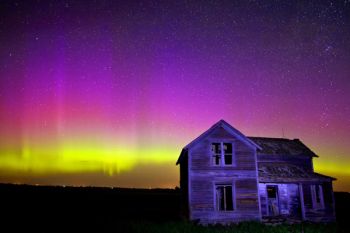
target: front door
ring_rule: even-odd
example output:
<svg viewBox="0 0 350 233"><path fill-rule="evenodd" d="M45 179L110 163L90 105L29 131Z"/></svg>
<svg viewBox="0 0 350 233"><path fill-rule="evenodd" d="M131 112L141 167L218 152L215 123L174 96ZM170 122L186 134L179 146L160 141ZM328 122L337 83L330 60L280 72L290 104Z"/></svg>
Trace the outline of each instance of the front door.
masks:
<svg viewBox="0 0 350 233"><path fill-rule="evenodd" d="M268 210L268 215L271 216L276 216L280 214L279 208L278 191L278 186L276 185L268 185L266 186L267 192Z"/></svg>

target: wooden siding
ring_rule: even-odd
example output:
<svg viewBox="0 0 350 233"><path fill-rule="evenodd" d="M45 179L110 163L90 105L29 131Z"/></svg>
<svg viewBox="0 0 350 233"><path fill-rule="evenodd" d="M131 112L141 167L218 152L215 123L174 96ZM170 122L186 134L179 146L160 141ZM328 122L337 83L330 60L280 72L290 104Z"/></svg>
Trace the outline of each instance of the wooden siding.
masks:
<svg viewBox="0 0 350 233"><path fill-rule="evenodd" d="M228 133L222 127L218 127L207 137L193 147L189 152L189 172L190 178L189 185L190 195L189 199L190 211L190 220L199 220L202 224L215 223L220 223L225 224L248 220L260 220L257 177L256 158L255 149L249 146L242 141ZM212 165L211 142L229 142L233 143L233 153L234 165L230 166L218 166ZM215 207L215 184L232 184L234 192L234 211L218 211Z"/></svg>
<svg viewBox="0 0 350 233"><path fill-rule="evenodd" d="M259 203L258 204L257 185L257 181L254 179L239 179L241 180L236 180L235 184L236 194L236 206L237 210L242 211L256 211L258 207Z"/></svg>
<svg viewBox="0 0 350 233"><path fill-rule="evenodd" d="M296 217L302 219L302 211L299 186L298 184L287 184L288 190L288 197L289 199L288 201L289 213L287 213L291 216Z"/></svg>

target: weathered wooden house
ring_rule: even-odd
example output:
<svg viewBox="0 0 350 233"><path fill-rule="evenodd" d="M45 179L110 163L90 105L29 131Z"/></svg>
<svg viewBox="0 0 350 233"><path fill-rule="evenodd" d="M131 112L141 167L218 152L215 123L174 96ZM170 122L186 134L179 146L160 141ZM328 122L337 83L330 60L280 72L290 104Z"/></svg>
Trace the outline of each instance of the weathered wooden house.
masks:
<svg viewBox="0 0 350 233"><path fill-rule="evenodd" d="M226 224L242 221L257 221L273 219L316 221L335 221L335 215L332 182L334 178L319 174L314 172L312 159L318 156L296 138L292 140L281 138L247 137L222 119L209 129L183 148L176 164L180 164L180 186L184 197L188 218L192 220L197 220L203 224L213 224L217 223Z"/></svg>

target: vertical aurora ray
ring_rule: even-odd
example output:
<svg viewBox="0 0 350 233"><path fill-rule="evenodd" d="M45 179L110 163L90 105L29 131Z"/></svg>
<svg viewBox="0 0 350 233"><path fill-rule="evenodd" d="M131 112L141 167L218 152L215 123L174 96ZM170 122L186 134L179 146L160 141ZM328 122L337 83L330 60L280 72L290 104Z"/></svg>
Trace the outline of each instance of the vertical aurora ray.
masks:
<svg viewBox="0 0 350 233"><path fill-rule="evenodd" d="M225 119L248 136L282 137L282 128L286 137L299 138L321 157L315 160L315 170L339 178L335 183L335 190L350 190L349 165L350 116L349 53L349 4L305 4L303 9L287 1L273 7L267 2L196 3L192 2L133 2L123 3L108 1L95 4L78 1L55 2L5 1L0 9L0 182L11 182L48 184L155 187L173 187L178 185L178 168L174 165L182 147L220 119Z"/></svg>

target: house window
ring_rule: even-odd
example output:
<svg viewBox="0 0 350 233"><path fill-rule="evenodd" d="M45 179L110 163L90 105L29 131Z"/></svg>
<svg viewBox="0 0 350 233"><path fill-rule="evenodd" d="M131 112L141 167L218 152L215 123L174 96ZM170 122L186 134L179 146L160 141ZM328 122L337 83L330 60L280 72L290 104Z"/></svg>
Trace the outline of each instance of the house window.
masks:
<svg viewBox="0 0 350 233"><path fill-rule="evenodd" d="M213 165L217 166L224 165L232 165L233 163L233 148L232 143L226 143L223 142L219 143L212 143L212 147L211 148Z"/></svg>
<svg viewBox="0 0 350 233"><path fill-rule="evenodd" d="M219 211L230 211L234 210L234 205L233 190L233 186L231 185L217 185L215 186L216 198L216 209Z"/></svg>
<svg viewBox="0 0 350 233"><path fill-rule="evenodd" d="M318 185L311 185L311 191L313 204L313 208L316 209L320 209L324 208L323 194L322 185L316 184Z"/></svg>

